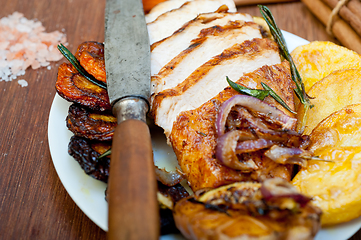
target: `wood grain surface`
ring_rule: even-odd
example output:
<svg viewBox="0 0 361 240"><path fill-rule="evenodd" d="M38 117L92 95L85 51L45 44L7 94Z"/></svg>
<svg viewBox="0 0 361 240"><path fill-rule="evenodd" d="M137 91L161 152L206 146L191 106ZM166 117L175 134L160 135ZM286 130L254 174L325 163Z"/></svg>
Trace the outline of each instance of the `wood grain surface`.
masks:
<svg viewBox="0 0 361 240"><path fill-rule="evenodd" d="M85 216L68 195L57 175L52 162L47 140L47 128L49 112L55 93L55 84L57 73L57 68L62 61L51 64L51 71L44 68L37 70L27 70L23 77L28 83L29 87L21 87L16 80L9 82L0 82L0 239L64 239L68 240L75 239L97 240L106 239L106 233ZM105 0L65 0L61 1L49 0L1 0L0 17L4 17L16 11L23 13L27 19L39 19L45 27L47 32L64 29L67 35L68 47L73 53L79 44L87 40L104 41L104 14ZM300 1L291 3L273 4L267 5L273 13L280 28L311 41L316 40L323 40L336 41L326 33L323 26ZM247 12L254 15L260 16L258 8L254 6L240 7L239 12ZM361 240L361 231L350 239Z"/></svg>

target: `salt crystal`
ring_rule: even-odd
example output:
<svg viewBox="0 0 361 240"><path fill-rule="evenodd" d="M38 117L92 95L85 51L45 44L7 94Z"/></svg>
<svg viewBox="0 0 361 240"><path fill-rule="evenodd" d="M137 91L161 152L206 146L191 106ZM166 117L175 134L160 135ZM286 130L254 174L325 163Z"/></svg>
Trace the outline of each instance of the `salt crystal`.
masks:
<svg viewBox="0 0 361 240"><path fill-rule="evenodd" d="M40 21L36 20L30 20L24 17L23 13L16 12L6 17L0 18L0 81L10 81L24 74L26 69L31 66L33 69L37 69L41 67L46 67L51 70L50 61L57 61L63 57L58 51L56 47L60 42L66 46L67 46L66 37L62 28L62 32L56 31L47 34L44 27ZM27 82L23 79L18 81L21 86L27 86Z"/></svg>
<svg viewBox="0 0 361 240"><path fill-rule="evenodd" d="M26 80L22 79L20 79L19 81L18 79L18 84L22 86L20 87L27 87L28 86L28 82Z"/></svg>

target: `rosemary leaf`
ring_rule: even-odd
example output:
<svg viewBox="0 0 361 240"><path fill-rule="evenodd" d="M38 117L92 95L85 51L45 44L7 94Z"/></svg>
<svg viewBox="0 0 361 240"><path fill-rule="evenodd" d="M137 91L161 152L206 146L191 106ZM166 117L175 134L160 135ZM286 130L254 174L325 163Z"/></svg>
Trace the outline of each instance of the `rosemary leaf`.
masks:
<svg viewBox="0 0 361 240"><path fill-rule="evenodd" d="M96 79L91 75L81 66L79 62L76 58L63 44L59 44L57 47L58 49L63 55L77 70L83 76L88 80L94 84L104 89L108 89L107 88L106 84Z"/></svg>
<svg viewBox="0 0 361 240"><path fill-rule="evenodd" d="M309 109L313 107L310 101L310 98L305 91L304 85L301 77L296 67L287 47L284 37L281 31L278 27L271 12L267 7L262 5L258 5L259 8L262 15L270 29L271 33L278 45L281 51L281 55L290 63L290 68L292 76L292 79L296 85L294 91L296 95L299 99L302 104L303 104L304 108L303 115L304 113L303 119L299 128L302 133L305 127L305 120Z"/></svg>
<svg viewBox="0 0 361 240"><path fill-rule="evenodd" d="M276 92L266 84L262 82L261 83L261 84L265 90L269 91L270 96L271 96L280 104L289 111L294 114L296 114L296 112L291 109L283 100Z"/></svg>
<svg viewBox="0 0 361 240"><path fill-rule="evenodd" d="M105 152L98 157L97 156L97 160L101 159L102 158L110 155L111 153L111 148Z"/></svg>
<svg viewBox="0 0 361 240"><path fill-rule="evenodd" d="M267 90L255 89L251 89L240 85L232 81L227 77L226 78L226 79L229 85L235 90L240 93L255 97L261 100L262 100L269 95L269 91Z"/></svg>

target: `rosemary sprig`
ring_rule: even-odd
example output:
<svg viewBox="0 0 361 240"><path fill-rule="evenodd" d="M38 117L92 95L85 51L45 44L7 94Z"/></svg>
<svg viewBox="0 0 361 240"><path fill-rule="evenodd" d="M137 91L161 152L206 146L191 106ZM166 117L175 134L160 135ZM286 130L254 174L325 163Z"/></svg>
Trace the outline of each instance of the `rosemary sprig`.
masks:
<svg viewBox="0 0 361 240"><path fill-rule="evenodd" d="M77 70L83 76L88 80L94 84L104 89L107 89L107 87L105 83L97 80L91 75L81 66L79 62L76 58L63 44L59 44L57 47L58 49L63 55Z"/></svg>
<svg viewBox="0 0 361 240"><path fill-rule="evenodd" d="M101 159L102 158L110 155L111 153L111 148L105 152L99 156L98 155L97 160Z"/></svg>
<svg viewBox="0 0 361 240"><path fill-rule="evenodd" d="M235 90L240 93L258 98L258 99L262 100L270 94L268 90L255 89L251 89L238 84L229 79L227 75L226 79L229 85Z"/></svg>
<svg viewBox="0 0 361 240"><path fill-rule="evenodd" d="M291 109L283 100L276 92L266 84L262 82L261 83L262 87L266 90L269 91L269 95L272 97L280 104L289 111L294 114L296 114L296 112Z"/></svg>
<svg viewBox="0 0 361 240"><path fill-rule="evenodd" d="M290 67L292 76L292 80L296 83L296 87L294 91L296 95L304 107L304 113L303 118L301 121L299 129L303 132L305 126L306 116L308 111L313 105L311 104L309 96L306 94L303 82L291 56L286 45L285 39L281 31L276 24L275 20L271 12L267 7L262 5L258 5L259 8L262 15L270 29L271 33L278 45L281 51L282 56L290 63Z"/></svg>
<svg viewBox="0 0 361 240"><path fill-rule="evenodd" d="M289 111L294 114L296 114L282 99L275 91L266 84L262 82L261 83L261 84L264 89L265 90L259 89L251 89L238 84L232 81L227 77L226 76L227 81L232 88L238 92L244 94L255 97L261 100L262 100L269 95L272 97L285 108Z"/></svg>

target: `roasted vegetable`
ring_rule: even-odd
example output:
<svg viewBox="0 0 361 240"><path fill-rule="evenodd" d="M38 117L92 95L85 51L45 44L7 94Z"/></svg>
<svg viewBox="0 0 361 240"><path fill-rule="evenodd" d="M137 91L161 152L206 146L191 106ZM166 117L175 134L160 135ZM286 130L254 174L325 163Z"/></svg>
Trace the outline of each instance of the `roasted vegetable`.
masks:
<svg viewBox="0 0 361 240"><path fill-rule="evenodd" d="M361 68L361 56L355 52L346 48L331 42L314 41L308 44L297 47L296 49L292 51L291 55L294 60L296 66L303 80L304 85L307 92L316 82L321 80L328 75L334 71L343 69L352 68Z"/></svg>
<svg viewBox="0 0 361 240"><path fill-rule="evenodd" d="M66 121L68 129L72 132L77 136L87 138L91 140L107 141L111 140L113 136L114 130L117 124L116 118L112 114L108 113L104 113L91 110L83 107L77 104L73 104L69 107L68 114Z"/></svg>
<svg viewBox="0 0 361 240"><path fill-rule="evenodd" d="M70 141L68 147L68 153L79 163L81 167L85 172L87 174L99 180L107 183L109 174L109 168L110 158L106 157L98 159L99 156L111 147L111 142L107 142L91 141L85 138L77 137L78 136L73 136Z"/></svg>
<svg viewBox="0 0 361 240"><path fill-rule="evenodd" d="M64 63L59 66L58 75L56 83L56 89L58 94L62 97L67 100L90 108L94 110L103 111L112 109L110 105L108 95L106 90L92 83L80 74L71 64Z"/></svg>
<svg viewBox="0 0 361 240"><path fill-rule="evenodd" d="M304 133L309 135L313 129L324 119L334 112L339 110L348 105L361 102L361 69L345 69L332 72L326 77L316 83L308 92L309 95L315 97L311 102L314 106L309 112L308 116L306 118L306 127ZM302 118L303 113L303 109L299 107L298 114L298 118Z"/></svg>
<svg viewBox="0 0 361 240"><path fill-rule="evenodd" d="M312 203L322 209L323 213L321 220L322 225L331 225L345 222L358 217L361 215L361 190L360 183L361 161L361 104L356 104L347 106L341 110L334 113L321 122L312 132L310 136L311 144L309 148L316 155L323 159L330 160L329 162L319 161L310 161L308 167L302 169L293 180L293 184L303 193L314 197Z"/></svg>
<svg viewBox="0 0 361 240"><path fill-rule="evenodd" d="M242 182L224 186L204 193L199 193L194 196L183 199L175 204L174 215L176 225L183 235L188 239L272 239L276 239L280 240L287 239L312 239L320 228L319 221L321 212L319 208L313 206L308 202L311 199L301 194L289 183L279 178L267 179L263 184L251 182Z"/></svg>
<svg viewBox="0 0 361 240"><path fill-rule="evenodd" d="M75 56L78 60L80 64L87 72L93 76L98 80L106 83L105 59L104 61L104 44L97 42L92 41L88 41L79 45L76 53Z"/></svg>

